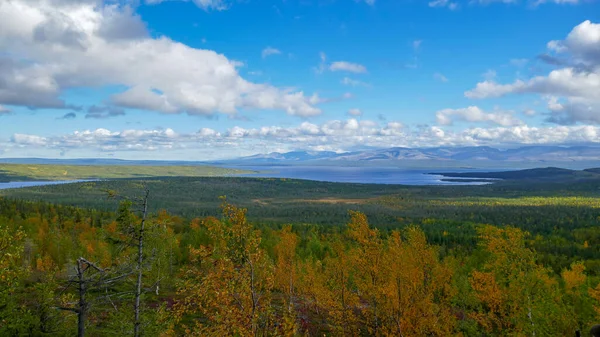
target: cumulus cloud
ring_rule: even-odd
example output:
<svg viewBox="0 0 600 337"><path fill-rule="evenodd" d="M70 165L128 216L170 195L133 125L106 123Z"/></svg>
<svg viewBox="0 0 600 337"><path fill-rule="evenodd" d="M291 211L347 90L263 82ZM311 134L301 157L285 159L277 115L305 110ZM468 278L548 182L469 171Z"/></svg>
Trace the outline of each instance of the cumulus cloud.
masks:
<svg viewBox="0 0 600 337"><path fill-rule="evenodd" d="M559 53L569 52L577 61L596 67L600 65L600 25L587 20L577 26L570 32L565 40L559 41L550 41L547 46L549 50Z"/></svg>
<svg viewBox="0 0 600 337"><path fill-rule="evenodd" d="M274 55L280 55L281 53L282 52L278 49L270 47L266 47L268 48L263 49L261 53L261 55L263 59L269 56Z"/></svg>
<svg viewBox="0 0 600 337"><path fill-rule="evenodd" d="M447 82L449 81L447 77L440 73L434 73L433 77L434 77L435 80L442 82Z"/></svg>
<svg viewBox="0 0 600 337"><path fill-rule="evenodd" d="M348 62L346 61L337 61L332 63L329 67L330 72L331 71L343 71L357 73L366 73L367 71L366 67L360 64Z"/></svg>
<svg viewBox="0 0 600 337"><path fill-rule="evenodd" d="M480 99L505 96L511 94L537 94L553 97L548 106L549 116L546 121L561 124L589 123L600 124L600 69L600 24L596 24L587 20L573 28L564 40L554 40L547 43L548 53L537 57L543 61L560 68L552 70L547 76L538 76L525 80L517 80L512 83L506 84L496 83L493 79L478 83L474 89L465 92L465 96L469 98Z"/></svg>
<svg viewBox="0 0 600 337"><path fill-rule="evenodd" d="M140 18L128 7L115 4L107 5L90 1L74 2L43 0L15 0L0 2L0 48L9 52L0 55L0 104L18 105L33 108L72 108L61 97L68 88L116 86L125 87L124 91L113 96L110 100L113 104L131 108L153 110L165 113L183 113L209 116L218 113L234 114L240 108L282 110L292 115L311 116L321 113L301 91L277 88L270 85L253 83L242 78L238 72L239 63L211 50L196 49L163 37L154 38L149 36ZM196 0L195 3L204 8L218 9L222 2Z"/></svg>
<svg viewBox="0 0 600 337"><path fill-rule="evenodd" d="M515 126L523 124L523 122L514 117L512 113L508 112L499 111L487 113L478 107L474 106L460 109L444 109L437 112L436 117L437 123L441 125L453 125L455 121L481 123L483 122L503 126Z"/></svg>
<svg viewBox="0 0 600 337"><path fill-rule="evenodd" d="M22 146L45 146L49 145L47 138L35 135L19 134L14 134L11 139L11 142Z"/></svg>
<svg viewBox="0 0 600 337"><path fill-rule="evenodd" d="M196 154L201 154L203 159L222 157L225 153L230 156L251 154L279 149L302 149L321 150L325 149L350 150L357 146L382 147L400 146L405 147L464 146L534 144L559 144L600 143L600 127L588 125L537 127L522 125L485 128L476 127L454 131L438 126L425 126L411 129L398 122L378 122L367 120L359 121L352 118L346 120L333 120L318 124L305 122L293 127L266 126L255 128L243 128L238 126L222 131L206 128L190 133L178 133L172 129L136 130L111 131L107 129L85 130L63 135L42 137L37 135L19 134L13 135L7 149L18 151L36 149L53 150L64 153L82 151L99 154L105 153L134 152L142 153L163 150L176 151L190 151ZM218 151L225 148L229 151Z"/></svg>
<svg viewBox="0 0 600 337"><path fill-rule="evenodd" d="M140 16L136 14L130 6L119 7L112 5L103 8L105 20L103 20L97 31L98 35L107 40L131 39L144 38L149 35L146 25L142 20Z"/></svg>
<svg viewBox="0 0 600 337"><path fill-rule="evenodd" d="M568 97L560 100L553 96L552 98L548 103L549 116L546 121L559 124L568 125L575 124L579 122L584 123L600 124L600 101L577 97Z"/></svg>

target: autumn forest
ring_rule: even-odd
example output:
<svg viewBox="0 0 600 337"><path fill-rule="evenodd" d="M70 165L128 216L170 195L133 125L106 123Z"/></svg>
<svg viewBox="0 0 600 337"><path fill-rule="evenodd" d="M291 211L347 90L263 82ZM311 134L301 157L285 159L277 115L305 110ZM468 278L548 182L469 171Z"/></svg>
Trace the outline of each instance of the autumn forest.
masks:
<svg viewBox="0 0 600 337"><path fill-rule="evenodd" d="M0 197L0 336L432 336L571 336L600 322L600 297L598 208L592 196L529 197L495 200L481 197L440 199L444 192L432 189L426 200L399 193L382 196L366 206L360 202L323 205L315 217L336 214L325 221L310 222L310 214L296 221L266 215L270 210L228 197L213 198L210 214L192 215L194 207L182 212L160 209L167 192L148 182L126 192L107 189L94 189L93 205L80 205L53 196L49 201L35 198ZM383 208L393 206L396 213L382 218ZM511 216L522 220L521 224L508 221ZM69 187L54 187L55 192Z"/></svg>

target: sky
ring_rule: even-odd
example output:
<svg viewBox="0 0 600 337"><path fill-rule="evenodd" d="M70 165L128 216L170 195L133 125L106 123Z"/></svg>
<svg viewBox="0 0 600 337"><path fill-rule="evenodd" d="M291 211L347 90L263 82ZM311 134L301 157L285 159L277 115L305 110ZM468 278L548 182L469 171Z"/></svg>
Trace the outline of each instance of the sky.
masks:
<svg viewBox="0 0 600 337"><path fill-rule="evenodd" d="M402 147L479 146L512 147L543 144L560 145L590 145L600 143L600 3L596 0L193 0L140 0L136 1L90 0L1 0L0 5L0 157L161 159L166 160L213 160L272 152L299 150L342 152L367 148Z"/></svg>

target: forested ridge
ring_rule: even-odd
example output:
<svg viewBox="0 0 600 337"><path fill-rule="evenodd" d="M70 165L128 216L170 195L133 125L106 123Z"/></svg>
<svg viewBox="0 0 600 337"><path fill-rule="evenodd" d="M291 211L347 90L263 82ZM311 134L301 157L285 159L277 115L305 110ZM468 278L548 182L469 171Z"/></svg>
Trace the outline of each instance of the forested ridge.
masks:
<svg viewBox="0 0 600 337"><path fill-rule="evenodd" d="M12 199L0 198L0 304L0 336L136 335L151 336L225 335L285 336L310 335L354 336L367 335L392 336L504 335L567 336L600 322L600 278L597 273L600 237L593 197L521 198L504 207L515 212L530 212L537 207L561 205L556 212L545 216L533 211L527 216L540 222L551 216L565 223L585 209L571 228L550 227L532 234L516 225L490 225L477 220L494 215L494 204L506 201L481 198L458 199L453 207L489 207L470 221L424 218L416 221L406 218L390 224L373 226L363 212L350 211L338 225L320 225L303 222L280 224L250 220L253 210L232 206L230 198L217 200L219 216L183 217L159 210L144 213L145 203L159 203L161 190L151 190L147 201L140 189L128 199L111 190L101 200L115 205L112 211ZM410 202L397 194L377 202L403 206ZM350 210L354 204L344 204Z"/></svg>
<svg viewBox="0 0 600 337"><path fill-rule="evenodd" d="M4 163L0 162L0 183L15 181L19 182L26 181L58 181L81 180L129 178L154 177L181 176L207 177L210 176L223 176L247 173L252 173L252 171L234 169L203 165L165 165L161 166L153 165L83 165L26 164L18 164Z"/></svg>

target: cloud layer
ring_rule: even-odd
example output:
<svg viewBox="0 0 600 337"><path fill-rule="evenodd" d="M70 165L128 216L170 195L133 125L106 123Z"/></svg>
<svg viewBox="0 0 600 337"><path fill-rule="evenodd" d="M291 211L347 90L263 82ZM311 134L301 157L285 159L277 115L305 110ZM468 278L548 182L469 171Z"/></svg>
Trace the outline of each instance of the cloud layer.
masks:
<svg viewBox="0 0 600 337"><path fill-rule="evenodd" d="M514 117L511 112L497 111L490 113L485 112L477 106L470 106L470 107L458 109L445 109L441 110L436 113L436 120L439 125L453 125L455 121L480 123L483 122L494 125L507 126L513 126L522 125L525 123Z"/></svg>
<svg viewBox="0 0 600 337"><path fill-rule="evenodd" d="M238 68L241 64L211 50L195 49L165 37L151 38L139 16L129 6L105 5L93 1L71 2L59 0L14 0L0 2L0 49L11 51L0 55L0 98L0 104L17 105L35 108L66 108L71 106L60 97L69 88L115 86L128 88L110 98L112 104L124 107L156 111L164 113L187 113L193 115L234 114L240 109L272 109L285 111L289 115L306 117L320 114L321 110L314 106L303 92L249 82L239 75ZM197 5L208 8L221 2L196 0Z"/></svg>
<svg viewBox="0 0 600 337"><path fill-rule="evenodd" d="M412 147L499 145L600 143L600 126L568 126L534 127L525 125L503 126L488 128L473 127L455 131L436 126L427 126L416 128L409 128L398 122L381 123L369 120L360 121L351 118L346 120L333 120L318 124L306 122L290 127L268 126L257 128L234 127L222 132L208 128L202 128L193 133L178 133L172 129L132 130L114 131L103 129L76 131L72 133L47 137L27 134L14 134L8 143L1 144L8 152L21 153L26 149L31 150L39 149L52 150L63 153L82 151L103 155L135 151L140 153L158 151L186 151L211 159L253 154L258 152L285 151L298 149L344 151L366 146L377 147L391 147L395 146Z"/></svg>
<svg viewBox="0 0 600 337"><path fill-rule="evenodd" d="M593 23L588 20L583 22L575 27L564 40L554 40L547 43L548 53L541 58L551 65L561 67L553 70L547 76L538 76L525 80L518 80L508 84L500 84L491 79L478 83L474 89L465 92L466 97L474 99L480 99L500 97L512 94L538 94L552 97L553 104L548 106L549 116L546 121L561 124L587 123L600 124L600 24ZM566 59L559 59L563 54Z"/></svg>

